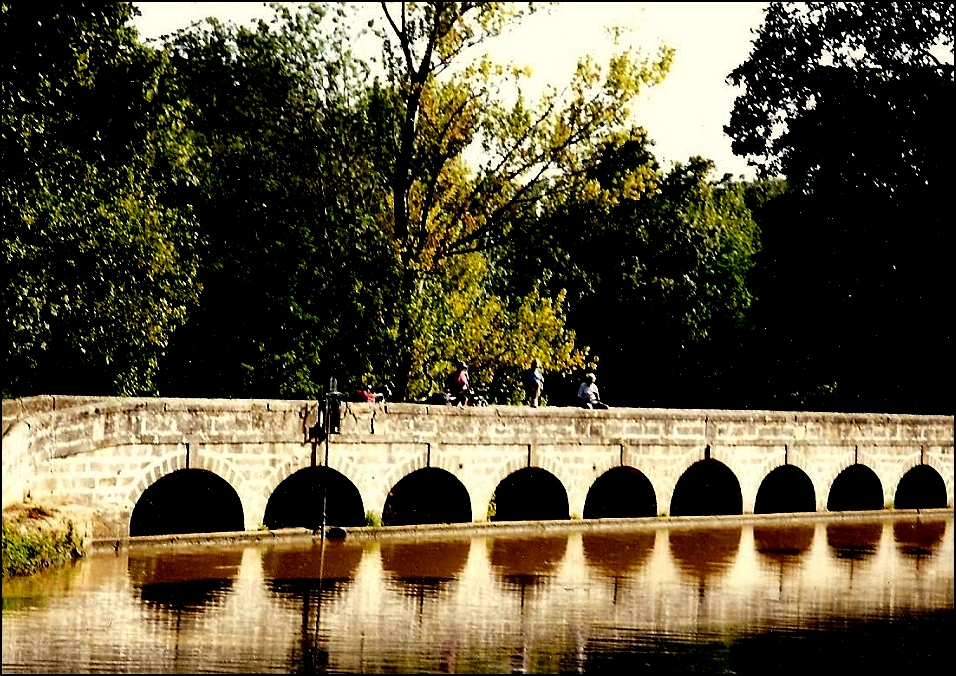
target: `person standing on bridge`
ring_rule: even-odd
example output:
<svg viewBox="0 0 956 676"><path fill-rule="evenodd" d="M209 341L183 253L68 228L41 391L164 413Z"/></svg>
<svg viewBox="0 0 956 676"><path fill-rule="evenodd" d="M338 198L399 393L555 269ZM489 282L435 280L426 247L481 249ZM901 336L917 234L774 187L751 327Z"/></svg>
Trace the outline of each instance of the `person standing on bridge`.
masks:
<svg viewBox="0 0 956 676"><path fill-rule="evenodd" d="M532 407L538 407L543 389L544 381L543 373L540 367L541 365L539 360L535 359L531 363L530 368L526 370L523 376L523 384L526 394L525 403Z"/></svg>
<svg viewBox="0 0 956 676"><path fill-rule="evenodd" d="M467 364L460 360L456 362L456 369L447 376L445 386L446 402L451 405L466 405L466 397L470 387L469 379L467 371Z"/></svg>

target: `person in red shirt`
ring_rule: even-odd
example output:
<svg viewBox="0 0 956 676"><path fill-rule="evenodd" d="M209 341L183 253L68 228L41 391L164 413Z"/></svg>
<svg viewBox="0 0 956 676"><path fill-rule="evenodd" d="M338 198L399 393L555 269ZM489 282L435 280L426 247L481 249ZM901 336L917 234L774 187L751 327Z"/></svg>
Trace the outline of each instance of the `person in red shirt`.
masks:
<svg viewBox="0 0 956 676"><path fill-rule="evenodd" d="M445 387L446 401L452 405L463 405L465 402L465 398L470 388L467 370L467 364L460 360L456 362L456 370L450 373L446 379Z"/></svg>

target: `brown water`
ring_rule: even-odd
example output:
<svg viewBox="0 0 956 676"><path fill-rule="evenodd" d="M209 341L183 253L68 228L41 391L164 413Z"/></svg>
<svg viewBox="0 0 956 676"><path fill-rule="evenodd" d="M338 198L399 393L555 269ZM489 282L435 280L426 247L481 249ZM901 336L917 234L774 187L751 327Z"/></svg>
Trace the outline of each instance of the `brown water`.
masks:
<svg viewBox="0 0 956 676"><path fill-rule="evenodd" d="M409 540L326 540L325 545L287 544L139 550L90 556L69 568L3 583L2 672L166 672L541 673L618 671L650 673L804 673L808 671L874 673L913 668L939 670L950 664L953 621L953 517L951 512L931 517L718 526L674 526L595 533L565 532L545 535L530 526L526 534Z"/></svg>

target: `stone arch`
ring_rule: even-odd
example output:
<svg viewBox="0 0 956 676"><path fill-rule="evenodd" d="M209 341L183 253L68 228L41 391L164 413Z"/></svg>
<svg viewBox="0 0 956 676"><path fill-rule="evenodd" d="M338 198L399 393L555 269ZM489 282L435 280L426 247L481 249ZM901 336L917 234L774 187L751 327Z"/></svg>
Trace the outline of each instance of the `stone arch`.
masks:
<svg viewBox="0 0 956 676"><path fill-rule="evenodd" d="M325 465L314 465L310 464L291 473L281 481L269 497L263 513L263 523L271 529L297 527L302 527L315 531L320 529L324 524L349 527L364 526L366 522L366 513L360 492L353 482L339 471Z"/></svg>
<svg viewBox="0 0 956 676"><path fill-rule="evenodd" d="M597 477L588 491L582 513L583 519L600 518L618 518L651 517L656 516L658 506L656 493L648 475L633 467L618 465L609 469Z"/></svg>
<svg viewBox="0 0 956 676"><path fill-rule="evenodd" d="M808 474L798 466L790 464L783 464L774 468L762 478L753 506L753 513L769 513L812 512L816 511L817 499L815 488Z"/></svg>
<svg viewBox="0 0 956 676"><path fill-rule="evenodd" d="M570 503L568 491L557 475L539 466L532 465L523 467L504 477L495 487L496 512L491 521L520 520L565 520L570 518Z"/></svg>
<svg viewBox="0 0 956 676"><path fill-rule="evenodd" d="M248 517L249 511L248 496L243 491L245 484L241 475L230 461L219 457L214 457L215 462L207 463L202 459L208 454L197 454L195 463L191 462L187 468L185 446L181 444L176 447L175 452L169 454L140 471L126 497L126 504L122 507L128 510L130 514L146 490L160 479L176 471L184 469L199 469L209 471L222 479L232 487L234 491L238 494L243 512Z"/></svg>
<svg viewBox="0 0 956 676"><path fill-rule="evenodd" d="M671 497L670 512L672 516L691 516L743 514L743 507L741 488L739 479L731 467L719 460L712 458L705 458L694 463L684 471L678 480Z"/></svg>
<svg viewBox="0 0 956 676"><path fill-rule="evenodd" d="M473 517L471 496L459 477L443 468L430 466L417 469L407 474L391 487L382 512L382 526L450 523L464 523L471 522Z"/></svg>
<svg viewBox="0 0 956 676"><path fill-rule="evenodd" d="M827 511L872 510L879 510L885 507L886 488L876 471L864 463L849 463L834 479L830 485L826 497Z"/></svg>
<svg viewBox="0 0 956 676"><path fill-rule="evenodd" d="M945 482L942 476L935 468L928 464L918 463L906 468L895 484L886 488L893 491L892 498L895 508L902 509L939 508L948 506L948 497Z"/></svg>
<svg viewBox="0 0 956 676"><path fill-rule="evenodd" d="M215 472L201 467L184 467L165 474L147 487L131 511L129 518L128 532L130 536L240 531L247 527L245 508L240 495L232 484Z"/></svg>

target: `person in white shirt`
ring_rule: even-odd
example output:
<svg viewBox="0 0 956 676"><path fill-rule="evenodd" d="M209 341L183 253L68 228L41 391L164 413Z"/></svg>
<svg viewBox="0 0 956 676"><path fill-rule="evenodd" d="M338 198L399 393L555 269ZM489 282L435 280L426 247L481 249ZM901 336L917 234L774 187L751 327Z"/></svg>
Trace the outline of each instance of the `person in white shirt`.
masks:
<svg viewBox="0 0 956 676"><path fill-rule="evenodd" d="M609 407L601 401L598 387L596 384L596 376L592 373L588 373L579 388L578 393L578 398L580 403L583 408L594 409L606 409Z"/></svg>

